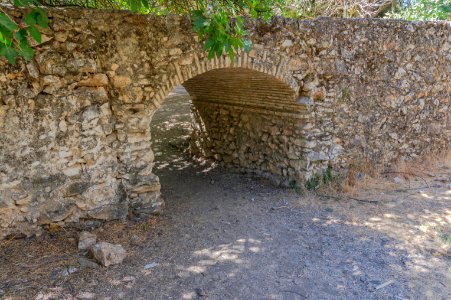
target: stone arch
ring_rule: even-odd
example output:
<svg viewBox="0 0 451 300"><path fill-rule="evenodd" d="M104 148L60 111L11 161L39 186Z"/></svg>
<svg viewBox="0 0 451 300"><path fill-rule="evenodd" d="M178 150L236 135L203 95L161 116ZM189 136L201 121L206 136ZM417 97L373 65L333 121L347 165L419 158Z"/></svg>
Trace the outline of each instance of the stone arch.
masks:
<svg viewBox="0 0 451 300"><path fill-rule="evenodd" d="M271 76L285 83L297 96L299 89L298 83L293 77L290 68L290 58L275 52L270 53L270 49L254 49L249 53L241 51L236 55L233 61L228 55L223 55L219 58L215 57L210 60L206 57L205 53L199 54L195 52L183 54L178 61L172 64L173 70L166 81L166 83L159 86L154 97L157 105L162 103L169 93L177 86L197 76L212 70L230 68L242 68L257 71Z"/></svg>
<svg viewBox="0 0 451 300"><path fill-rule="evenodd" d="M159 211L163 203L159 196L160 192L159 178L152 172L154 157L151 147L151 140L150 125L154 112L159 108L166 97L176 86L199 78L204 74L217 70L240 70L246 72L251 72L267 79L268 86L276 84L281 90L285 90L285 100L277 112L279 119L293 120L293 126L289 130L279 129L272 129L273 135L277 134L292 135L294 140L285 139L277 157L277 164L266 164L263 171L255 167L251 170L259 175L277 178L297 178L302 180L301 170L303 157L301 141L294 136L301 136L300 125L305 119L305 106L298 104L295 100L299 89L298 84L292 75L291 69L292 65L289 58L274 51L257 46L249 53L241 51L233 61L225 55L219 58L207 59L205 51L190 50L176 54L177 59L169 65L168 70L160 70L153 76L165 78L157 84L150 99L140 103L124 103L120 98L114 105L113 109L117 122L116 128L119 140L118 155L120 166L120 173L131 211L139 215L146 215L150 212ZM240 159L239 167L244 170L249 170L248 166L242 164L245 159ZM266 113L259 123L271 123ZM208 152L210 158L218 159L217 152ZM202 117L202 110L197 110L198 116ZM203 142L204 148L209 146ZM273 147L280 142L274 142ZM230 159L224 158L225 163Z"/></svg>
<svg viewBox="0 0 451 300"><path fill-rule="evenodd" d="M149 110L141 116L148 119L144 122L149 129L153 112L157 110L168 95L176 86L182 84L188 91L193 101L193 106L195 129L193 133L192 145L204 156L233 166L241 171L251 172L264 177L268 177L278 183L292 179L302 180L304 155L301 128L307 117L306 106L295 102L298 91L297 81L293 79L290 69L290 60L286 57L273 53L269 56L269 50L257 49L250 53L241 52L232 62L228 56L209 60L205 57L190 53L181 56L178 63L174 63L172 73L153 96L153 111ZM138 158L127 162L127 173L126 184L131 208L140 214L161 206L162 202L158 200L159 190L158 177L152 173L153 156L149 141L147 149L141 148L138 154L129 154L124 156ZM151 135L149 131L142 139L150 140ZM130 149L130 145L124 147Z"/></svg>

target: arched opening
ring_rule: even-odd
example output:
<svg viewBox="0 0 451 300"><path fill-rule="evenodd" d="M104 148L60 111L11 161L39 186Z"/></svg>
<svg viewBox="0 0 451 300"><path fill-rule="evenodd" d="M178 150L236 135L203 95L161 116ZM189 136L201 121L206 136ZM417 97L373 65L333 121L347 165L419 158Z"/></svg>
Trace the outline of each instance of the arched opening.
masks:
<svg viewBox="0 0 451 300"><path fill-rule="evenodd" d="M179 87L170 94L153 117L151 130L155 160L154 172L156 176L164 168L182 168L186 162L176 156L189 149L191 154L211 160L240 171L268 178L276 184L287 184L291 181L302 179L303 163L303 155L301 127L305 119L306 107L295 102L296 93L289 85L274 76L246 68L230 67L210 70L181 83L188 93ZM189 125L189 111L192 117L191 128ZM189 110L189 99L193 102Z"/></svg>

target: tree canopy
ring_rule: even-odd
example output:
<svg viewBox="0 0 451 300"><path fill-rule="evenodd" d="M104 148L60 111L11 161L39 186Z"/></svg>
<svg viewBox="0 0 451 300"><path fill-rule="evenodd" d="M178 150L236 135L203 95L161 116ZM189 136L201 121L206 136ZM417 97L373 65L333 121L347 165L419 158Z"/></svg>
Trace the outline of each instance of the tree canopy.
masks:
<svg viewBox="0 0 451 300"><path fill-rule="evenodd" d="M8 3L18 7L31 7L32 9L21 22L17 22L12 18L0 6L0 57L5 57L10 63L15 64L17 58L22 57L27 60L33 58L33 50L30 44L30 39L41 42L40 28L48 27L48 19L43 7L50 6L71 6L102 9L130 10L137 13L162 15L171 14L189 15L192 21L193 29L204 43L204 47L210 59L225 52L233 58L238 49L250 50L252 46L245 29L243 17L260 18L267 21L275 14L291 17L312 18L319 16L342 17L380 17L385 16L412 20L443 19L451 20L451 4L449 0L303 0L147 0L0 0L0 3Z"/></svg>

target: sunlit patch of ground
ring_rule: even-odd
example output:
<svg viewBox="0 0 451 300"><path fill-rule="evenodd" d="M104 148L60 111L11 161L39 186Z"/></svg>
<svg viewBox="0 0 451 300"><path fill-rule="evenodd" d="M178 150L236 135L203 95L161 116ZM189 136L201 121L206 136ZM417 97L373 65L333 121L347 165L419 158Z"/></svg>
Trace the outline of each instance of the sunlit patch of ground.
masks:
<svg viewBox="0 0 451 300"><path fill-rule="evenodd" d="M412 290L421 286L427 287L430 299L434 297L434 289L450 288L451 278L451 160L446 158L417 174L411 172L406 179L395 173L390 176L368 179L352 190L351 195L342 194L338 197L329 197L330 191L311 194L297 204L301 207L322 207L327 206L334 214L338 214L341 218L329 220L325 223L337 222L365 230L377 231L396 240L396 248L407 253L406 264L412 275L410 283Z"/></svg>

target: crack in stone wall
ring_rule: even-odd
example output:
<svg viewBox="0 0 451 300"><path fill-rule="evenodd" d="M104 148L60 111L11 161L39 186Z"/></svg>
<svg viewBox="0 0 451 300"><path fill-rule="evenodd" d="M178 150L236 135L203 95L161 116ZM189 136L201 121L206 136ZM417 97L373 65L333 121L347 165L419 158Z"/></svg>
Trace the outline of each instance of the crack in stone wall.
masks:
<svg viewBox="0 0 451 300"><path fill-rule="evenodd" d="M451 45L450 22L408 22L388 20L320 19L309 21L275 18L268 24L248 21L247 26L255 46L250 53L239 53L232 62L227 56L209 61L193 33L188 19L175 16L162 17L135 15L130 13L65 8L48 10L50 27L42 30L43 42L33 46L37 54L31 62L20 61L14 67L0 60L0 238L13 234L31 234L51 223L63 226L73 223L123 219L130 215L145 215L162 209L159 179L152 172L154 157L151 147L150 120L174 86L184 83L193 96L197 115L208 135L198 130L198 143L206 155L247 170L288 180L305 180L330 165L340 169L361 162L382 166L397 159L412 159L426 153L447 151L450 145ZM25 11L1 6L20 21ZM225 84L234 88L223 94ZM252 86L253 77L262 86ZM201 89L211 85L211 92Z"/></svg>

